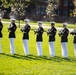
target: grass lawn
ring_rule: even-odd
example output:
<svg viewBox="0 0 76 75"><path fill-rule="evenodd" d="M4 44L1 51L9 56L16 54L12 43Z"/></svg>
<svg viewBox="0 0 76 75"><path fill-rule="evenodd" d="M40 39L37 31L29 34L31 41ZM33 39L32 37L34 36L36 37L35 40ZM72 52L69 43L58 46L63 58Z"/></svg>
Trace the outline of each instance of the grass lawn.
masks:
<svg viewBox="0 0 76 75"><path fill-rule="evenodd" d="M4 24L3 33L3 37L2 42L3 48L2 46L3 50L3 54L0 54L0 75L76 75L76 58L74 58L73 43L72 44L73 38L73 36L69 35L68 49L69 57L70 58L66 59L62 58L61 53L60 37L57 34L56 37L55 47L56 51L56 57L52 58L54 57L50 57L48 45L48 37L45 32L43 35L44 38L42 39L44 40L43 43L43 55L44 56L40 57L37 56L36 45L35 39L36 35L35 36L33 30L30 31L30 37L29 44L30 56L25 56L23 49L22 38L22 31L21 33L19 27L16 32L15 46L16 52L18 54L14 55L11 55L10 53L9 42L10 44L8 37L8 29L7 31L8 24Z"/></svg>

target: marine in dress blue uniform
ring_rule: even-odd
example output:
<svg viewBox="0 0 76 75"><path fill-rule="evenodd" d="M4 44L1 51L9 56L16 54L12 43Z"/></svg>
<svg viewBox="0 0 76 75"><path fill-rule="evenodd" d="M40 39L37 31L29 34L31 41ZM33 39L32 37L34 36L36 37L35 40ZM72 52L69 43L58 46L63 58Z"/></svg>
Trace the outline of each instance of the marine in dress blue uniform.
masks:
<svg viewBox="0 0 76 75"><path fill-rule="evenodd" d="M76 57L76 29L75 29L71 32L69 33L72 34L74 37L73 44L74 42L74 49L75 59Z"/></svg>
<svg viewBox="0 0 76 75"><path fill-rule="evenodd" d="M25 25L21 28L21 31L23 32L23 36L22 40L23 38L23 43L24 53L27 55L29 55L29 47L28 46L29 34L31 28L29 24L29 20L27 19L23 20L25 21Z"/></svg>
<svg viewBox="0 0 76 75"><path fill-rule="evenodd" d="M51 22L51 27L52 28L48 29L47 34L49 37L49 51L51 56L54 57L55 55L55 48L54 47L55 37L57 29L55 27L55 22Z"/></svg>
<svg viewBox="0 0 76 75"><path fill-rule="evenodd" d="M0 53L2 53L2 37L3 37L2 33L3 25L1 21L2 17L0 17Z"/></svg>
<svg viewBox="0 0 76 75"><path fill-rule="evenodd" d="M14 54L15 54L15 49L14 44L14 40L16 37L15 32L17 28L16 24L15 23L15 19L13 18L11 18L11 22L8 28L9 34L10 44L10 48L11 52L9 53Z"/></svg>
<svg viewBox="0 0 76 75"><path fill-rule="evenodd" d="M43 37L42 37L44 30L42 26L42 22L40 21L38 21L38 27L39 25L38 30L37 28L34 32L36 35L36 37L37 49L38 56L42 56L42 45Z"/></svg>
<svg viewBox="0 0 76 75"><path fill-rule="evenodd" d="M68 58L66 57L68 57L68 53L67 44L68 40L69 30L67 28L67 23L63 23L63 29L58 32L60 33L58 33L61 38L61 42L62 52L62 57Z"/></svg>

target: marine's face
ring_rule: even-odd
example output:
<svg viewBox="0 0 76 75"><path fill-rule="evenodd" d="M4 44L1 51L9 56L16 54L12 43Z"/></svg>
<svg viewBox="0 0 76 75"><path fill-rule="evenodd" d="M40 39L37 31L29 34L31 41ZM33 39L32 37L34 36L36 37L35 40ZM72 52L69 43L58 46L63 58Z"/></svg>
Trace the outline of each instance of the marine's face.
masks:
<svg viewBox="0 0 76 75"><path fill-rule="evenodd" d="M63 25L63 28L66 28L66 25Z"/></svg>
<svg viewBox="0 0 76 75"><path fill-rule="evenodd" d="M51 24L51 28L55 27L54 26L54 24Z"/></svg>
<svg viewBox="0 0 76 75"><path fill-rule="evenodd" d="M29 22L25 21L25 24L29 24Z"/></svg>
<svg viewBox="0 0 76 75"><path fill-rule="evenodd" d="M12 20L11 23L15 23L15 20Z"/></svg>
<svg viewBox="0 0 76 75"><path fill-rule="evenodd" d="M37 25L40 27L42 27L42 24L40 23Z"/></svg>

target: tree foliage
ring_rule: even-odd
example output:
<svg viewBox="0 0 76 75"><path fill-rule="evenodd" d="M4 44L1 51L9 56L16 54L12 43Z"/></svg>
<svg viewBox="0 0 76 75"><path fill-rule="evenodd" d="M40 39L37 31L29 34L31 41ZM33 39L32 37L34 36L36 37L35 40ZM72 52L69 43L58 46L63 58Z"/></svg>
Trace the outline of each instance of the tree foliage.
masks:
<svg viewBox="0 0 76 75"><path fill-rule="evenodd" d="M56 16L55 10L57 9L59 4L59 0L48 0L48 4L46 8L47 15L45 16L52 20L54 19L54 16Z"/></svg>
<svg viewBox="0 0 76 75"><path fill-rule="evenodd" d="M28 6L29 2L28 4L29 0L2 0L2 5L6 8L11 7L11 11L17 14L20 13L20 15L23 15L24 11L24 9Z"/></svg>
<svg viewBox="0 0 76 75"><path fill-rule="evenodd" d="M43 2L45 0L1 0L1 2L0 6L2 6L6 8L11 7L11 11L10 15L13 15L11 14L15 15L15 14L19 16L22 15L24 15L26 11L25 10L29 5L30 3L34 3L35 4L39 2ZM48 0L48 4L46 8L47 10L46 11L48 16L50 17L55 15L54 9L55 11L56 7L57 9L58 3L59 0Z"/></svg>

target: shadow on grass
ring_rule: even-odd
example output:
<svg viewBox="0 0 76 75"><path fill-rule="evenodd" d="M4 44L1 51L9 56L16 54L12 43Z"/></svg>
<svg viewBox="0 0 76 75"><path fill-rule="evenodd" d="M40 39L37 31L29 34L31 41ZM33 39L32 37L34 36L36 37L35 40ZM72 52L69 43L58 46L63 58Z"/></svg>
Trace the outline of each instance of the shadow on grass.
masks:
<svg viewBox="0 0 76 75"><path fill-rule="evenodd" d="M45 61L45 60L58 62L64 61L69 62L76 62L76 59L74 58L69 57L71 58L64 58L56 56L54 57L42 56L29 55L28 56L16 54L12 55L3 53L1 54L0 55L3 55L11 57L18 59L31 60L41 60Z"/></svg>
<svg viewBox="0 0 76 75"><path fill-rule="evenodd" d="M4 73L0 73L0 75L4 75Z"/></svg>

